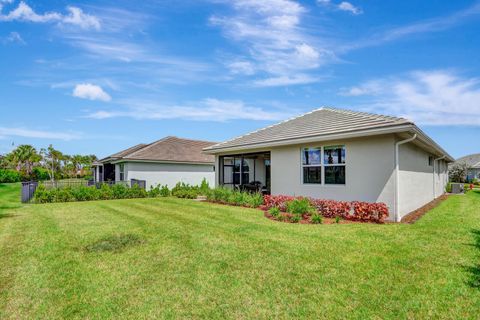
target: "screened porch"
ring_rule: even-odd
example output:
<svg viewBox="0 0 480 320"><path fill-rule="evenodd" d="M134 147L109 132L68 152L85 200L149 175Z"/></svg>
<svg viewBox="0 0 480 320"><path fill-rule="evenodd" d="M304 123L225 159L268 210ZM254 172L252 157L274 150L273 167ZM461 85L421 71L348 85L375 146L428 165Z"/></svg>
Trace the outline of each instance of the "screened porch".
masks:
<svg viewBox="0 0 480 320"><path fill-rule="evenodd" d="M270 194L270 152L263 152L261 153L243 154L235 155L221 156L219 159L220 168L219 183L224 186L244 191L259 192L266 194Z"/></svg>

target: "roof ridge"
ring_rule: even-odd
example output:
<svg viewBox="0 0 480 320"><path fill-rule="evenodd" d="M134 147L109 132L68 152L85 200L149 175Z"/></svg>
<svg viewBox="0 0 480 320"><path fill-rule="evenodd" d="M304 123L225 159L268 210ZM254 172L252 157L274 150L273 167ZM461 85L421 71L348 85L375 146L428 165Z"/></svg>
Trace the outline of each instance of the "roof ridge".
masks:
<svg viewBox="0 0 480 320"><path fill-rule="evenodd" d="M135 151L124 156L123 158L130 157L138 152L142 150L144 150L153 146L154 145L158 144L158 143L163 141L169 138L172 138L172 136L167 136L163 138L155 141L138 150Z"/></svg>
<svg viewBox="0 0 480 320"><path fill-rule="evenodd" d="M339 113L349 114L360 115L366 117L378 119L382 119L399 120L407 121L412 123L413 122L403 117L392 116L388 115L379 114L370 112L360 111L350 109L346 109L331 107L325 107L325 109Z"/></svg>
<svg viewBox="0 0 480 320"><path fill-rule="evenodd" d="M234 137L230 139L205 148L205 149L212 148L225 144L234 140L242 138L265 130L282 124L286 122L294 120L305 116L314 112L319 111L327 108L322 106L322 107L315 109L297 116L294 116L281 121L270 125L239 136Z"/></svg>
<svg viewBox="0 0 480 320"><path fill-rule="evenodd" d="M172 138L175 139L183 141L189 141L197 143L199 142L216 144L216 142L192 139L182 138L175 136L170 136L170 135L155 141L147 145L146 146L126 155L122 158L129 158L134 156L138 153L147 149L149 149L163 142L167 141Z"/></svg>

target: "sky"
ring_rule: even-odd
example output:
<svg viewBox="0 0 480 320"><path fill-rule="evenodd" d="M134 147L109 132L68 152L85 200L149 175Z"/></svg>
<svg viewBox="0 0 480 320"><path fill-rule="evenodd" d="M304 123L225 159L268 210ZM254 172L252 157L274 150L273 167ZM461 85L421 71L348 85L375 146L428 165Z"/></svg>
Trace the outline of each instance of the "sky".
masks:
<svg viewBox="0 0 480 320"><path fill-rule="evenodd" d="M210 141L223 141L324 106L371 112L403 117L412 120L454 157L480 152L480 1L389 0L377 1L355 0L272 0L78 1L0 0L0 153L6 153L19 144L31 144L37 148L46 147L50 144L66 153L95 154L102 157L139 143L148 143L168 135Z"/></svg>

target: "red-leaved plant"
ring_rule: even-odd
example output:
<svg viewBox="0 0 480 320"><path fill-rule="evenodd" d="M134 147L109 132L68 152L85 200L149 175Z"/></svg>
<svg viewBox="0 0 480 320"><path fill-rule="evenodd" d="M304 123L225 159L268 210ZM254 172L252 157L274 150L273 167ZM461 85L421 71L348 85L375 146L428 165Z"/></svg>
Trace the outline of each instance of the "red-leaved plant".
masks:
<svg viewBox="0 0 480 320"><path fill-rule="evenodd" d="M320 199L307 198L315 209L319 212L318 213L327 218L331 218L340 217L346 220L383 223L389 214L388 207L383 203L372 203L355 201L351 202ZM295 199L301 199L304 197L297 197L281 195L274 196L270 195L265 195L264 198L263 210L268 210L274 206L283 212L287 212L287 203Z"/></svg>

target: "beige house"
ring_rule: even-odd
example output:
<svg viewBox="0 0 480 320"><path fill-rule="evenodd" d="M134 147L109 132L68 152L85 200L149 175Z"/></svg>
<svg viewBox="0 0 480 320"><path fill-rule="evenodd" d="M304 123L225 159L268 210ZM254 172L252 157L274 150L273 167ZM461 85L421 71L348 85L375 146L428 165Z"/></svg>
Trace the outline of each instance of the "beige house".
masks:
<svg viewBox="0 0 480 320"><path fill-rule="evenodd" d="M297 195L334 200L380 202L386 203L390 211L390 220L399 221L403 216L433 200L444 193L448 177L448 163L455 160L412 122L401 118L330 108L321 108L297 117L206 148L204 152L215 156L215 165L216 173L215 184L240 189L255 189L276 195Z"/></svg>
<svg viewBox="0 0 480 320"><path fill-rule="evenodd" d="M179 181L193 185L199 185L205 178L213 187L214 183L214 157L206 154L202 152L203 148L213 145L213 142L185 139L169 136L149 144L140 144L111 155L94 163L94 178L95 182L111 181L116 182L122 181L141 180L146 181L146 188L154 187L158 185L167 185L171 188L175 186Z"/></svg>

